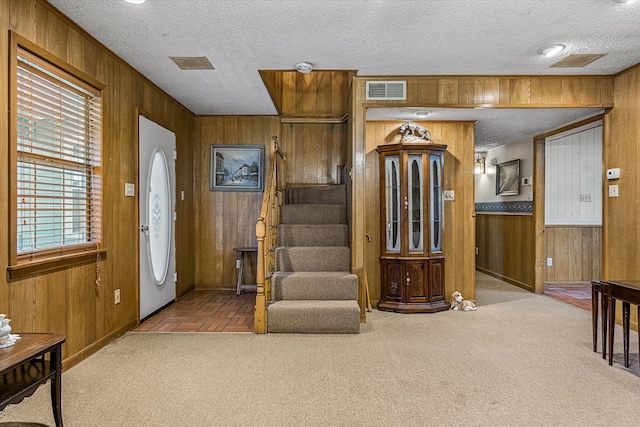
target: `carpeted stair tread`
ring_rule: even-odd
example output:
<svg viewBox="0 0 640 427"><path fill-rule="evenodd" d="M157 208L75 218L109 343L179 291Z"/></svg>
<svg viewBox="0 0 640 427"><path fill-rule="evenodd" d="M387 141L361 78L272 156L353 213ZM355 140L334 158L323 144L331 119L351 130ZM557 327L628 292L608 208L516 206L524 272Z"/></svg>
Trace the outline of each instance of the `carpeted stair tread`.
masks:
<svg viewBox="0 0 640 427"><path fill-rule="evenodd" d="M287 204L346 204L346 185L341 185L331 184L329 185L295 186L287 188Z"/></svg>
<svg viewBox="0 0 640 427"><path fill-rule="evenodd" d="M277 272L272 275L271 280L271 300L357 300L358 294L358 279L356 275L346 272Z"/></svg>
<svg viewBox="0 0 640 427"><path fill-rule="evenodd" d="M280 224L277 229L277 238L278 246L290 247L297 246L348 246L348 226L345 224L319 224L315 225L307 224Z"/></svg>
<svg viewBox="0 0 640 427"><path fill-rule="evenodd" d="M347 222L345 205L335 204L303 204L291 205L285 204L280 207L280 220L281 224L346 224Z"/></svg>
<svg viewBox="0 0 640 427"><path fill-rule="evenodd" d="M275 271L350 271L351 265L350 248L345 246L335 247L278 247L275 251Z"/></svg>
<svg viewBox="0 0 640 427"><path fill-rule="evenodd" d="M360 322L360 309L356 300L328 300L324 301L312 300L285 300L273 302L269 305L268 328L268 333L297 333L320 334L359 334Z"/></svg>

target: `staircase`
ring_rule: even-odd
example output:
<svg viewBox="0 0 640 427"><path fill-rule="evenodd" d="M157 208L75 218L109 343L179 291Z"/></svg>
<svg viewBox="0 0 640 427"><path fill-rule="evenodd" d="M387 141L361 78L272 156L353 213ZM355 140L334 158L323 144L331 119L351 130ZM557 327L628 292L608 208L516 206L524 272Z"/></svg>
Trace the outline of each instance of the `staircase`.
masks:
<svg viewBox="0 0 640 427"><path fill-rule="evenodd" d="M359 334L360 312L358 301L358 280L356 275L350 273L351 263L346 212L346 187L342 185L288 187L286 194L286 203L280 207L280 224L277 229L277 247L275 251L275 271L271 278L271 301L267 309L268 317L267 328L269 333Z"/></svg>

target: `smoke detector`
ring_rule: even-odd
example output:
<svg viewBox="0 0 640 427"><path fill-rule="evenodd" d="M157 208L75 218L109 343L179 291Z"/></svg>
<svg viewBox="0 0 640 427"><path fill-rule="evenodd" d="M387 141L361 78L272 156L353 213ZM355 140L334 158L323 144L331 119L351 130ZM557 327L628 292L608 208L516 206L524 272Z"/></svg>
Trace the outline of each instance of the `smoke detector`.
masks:
<svg viewBox="0 0 640 427"><path fill-rule="evenodd" d="M312 65L310 63L306 62L299 62L295 64L295 68L298 72L303 73L310 73L313 69Z"/></svg>

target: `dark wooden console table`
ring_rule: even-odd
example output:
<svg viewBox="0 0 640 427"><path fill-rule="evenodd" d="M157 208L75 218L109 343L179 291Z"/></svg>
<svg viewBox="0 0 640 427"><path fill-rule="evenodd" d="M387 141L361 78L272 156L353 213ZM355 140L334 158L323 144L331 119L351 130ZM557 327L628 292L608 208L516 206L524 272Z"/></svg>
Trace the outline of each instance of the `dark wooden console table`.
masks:
<svg viewBox="0 0 640 427"><path fill-rule="evenodd" d="M63 335L47 333L25 333L19 334L21 338L11 347L0 349L0 411L10 404L20 403L23 399L32 395L40 385L44 384L47 380L51 380L51 397L53 413L56 426L62 427L61 402L62 351L61 347L65 340ZM48 358L44 357L48 354Z"/></svg>
<svg viewBox="0 0 640 427"><path fill-rule="evenodd" d="M629 281L623 280L619 281L615 281L606 281L602 282L603 292L607 300L607 308L605 308L608 320L608 341L609 365L613 364L613 352L616 310L616 300L622 301L623 315L623 325L624 359L624 366L629 368L629 343L630 303L637 306L639 320L640 318L640 281Z"/></svg>

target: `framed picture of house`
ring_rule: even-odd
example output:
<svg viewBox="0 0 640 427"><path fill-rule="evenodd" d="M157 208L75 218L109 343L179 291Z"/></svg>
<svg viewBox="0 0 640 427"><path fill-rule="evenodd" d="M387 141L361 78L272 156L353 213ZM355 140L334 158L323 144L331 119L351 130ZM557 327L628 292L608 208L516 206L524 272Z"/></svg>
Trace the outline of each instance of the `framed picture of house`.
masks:
<svg viewBox="0 0 640 427"><path fill-rule="evenodd" d="M509 195L519 195L520 179L520 159L510 161L501 163L496 166L496 195L506 196Z"/></svg>
<svg viewBox="0 0 640 427"><path fill-rule="evenodd" d="M211 145L210 158L210 191L251 191L262 192L264 187L264 146L260 145Z"/></svg>

